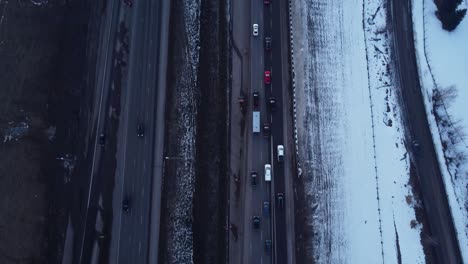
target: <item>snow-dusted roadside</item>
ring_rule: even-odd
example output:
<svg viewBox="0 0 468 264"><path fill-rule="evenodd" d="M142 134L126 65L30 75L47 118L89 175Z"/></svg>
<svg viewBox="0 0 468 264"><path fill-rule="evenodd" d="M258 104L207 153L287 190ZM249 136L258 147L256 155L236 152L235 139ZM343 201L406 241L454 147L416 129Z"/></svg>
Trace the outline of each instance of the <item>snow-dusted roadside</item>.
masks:
<svg viewBox="0 0 468 264"><path fill-rule="evenodd" d="M304 233L312 235L305 238L307 255L318 263L397 263L399 259L404 263L424 263L424 255L420 241L420 227L417 223L411 228L415 215L414 207L418 203L413 199L409 183L409 162L403 142L404 134L397 102L389 43L391 39L386 30L384 0L375 1L367 0L329 1L292 0L292 14L297 116L298 142L298 160L302 169L302 181L305 187L306 209Z"/></svg>
<svg viewBox="0 0 468 264"><path fill-rule="evenodd" d="M170 224L167 237L168 263L193 263L193 240L192 217L195 169L195 141L197 106L196 100L198 63L199 59L199 53L198 49L200 33L200 0L195 1L183 1L185 26L188 46L185 52L188 56L186 60L188 64L183 66L184 70L178 75L181 79L178 89L180 106L178 115L177 126L182 135L179 144L180 153L175 159L177 162L175 192L175 203L172 207L176 209L169 213Z"/></svg>
<svg viewBox="0 0 468 264"><path fill-rule="evenodd" d="M416 55L418 62L420 82L431 131L438 157L459 243L464 262L468 262L468 162L466 158L468 154L468 119L466 115L468 111L468 77L467 73L468 67L468 51L466 47L468 40L468 17L464 19L454 32L450 33L442 30L440 23L434 14L436 7L432 0L425 0L421 1L412 1L413 24ZM454 87L457 91L457 96L453 98L445 98L442 105L434 107L437 103L433 99L436 90L445 91L450 87ZM468 7L466 0L461 6ZM453 123L458 129L450 128ZM457 155L460 159L457 167ZM448 162L451 158L454 162Z"/></svg>

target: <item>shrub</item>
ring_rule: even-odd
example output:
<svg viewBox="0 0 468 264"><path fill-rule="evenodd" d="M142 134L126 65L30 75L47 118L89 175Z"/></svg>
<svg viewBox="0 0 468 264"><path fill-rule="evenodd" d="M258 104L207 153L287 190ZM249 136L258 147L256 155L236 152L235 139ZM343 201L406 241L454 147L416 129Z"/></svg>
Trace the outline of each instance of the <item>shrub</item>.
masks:
<svg viewBox="0 0 468 264"><path fill-rule="evenodd" d="M458 7L462 0L443 0L437 5L438 9L435 13L438 18L442 24L442 28L448 31L452 31L456 28L466 15L466 9L457 10Z"/></svg>

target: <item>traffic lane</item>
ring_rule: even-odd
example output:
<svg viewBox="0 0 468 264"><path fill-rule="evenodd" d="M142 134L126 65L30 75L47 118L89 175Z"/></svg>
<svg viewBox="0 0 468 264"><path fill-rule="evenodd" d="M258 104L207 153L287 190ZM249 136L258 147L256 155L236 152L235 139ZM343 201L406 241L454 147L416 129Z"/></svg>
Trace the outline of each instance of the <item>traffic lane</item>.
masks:
<svg viewBox="0 0 468 264"><path fill-rule="evenodd" d="M237 101L237 97L242 95L249 96L251 83L250 63L252 28L252 20L244 18L246 11L249 15L251 11L251 1L234 1L232 4L232 29L233 27L232 36L233 54L232 61L233 65L232 72L233 76L231 80L232 93L231 100L231 152L231 173L235 176L240 177L248 172L247 161L249 153L248 146L248 136L252 132L250 112L247 109L244 116ZM248 263L244 260L247 252L244 248L246 244L245 236L249 234L246 228L250 227L249 222L245 220L245 206L246 196L245 180L240 184L245 183L241 187L237 187L237 183L231 178L230 187L230 223L237 227L238 232L237 237L230 232L230 239L229 244L230 248L229 257L230 263ZM245 122L245 127L242 126L242 122ZM235 73L238 69L238 74Z"/></svg>
<svg viewBox="0 0 468 264"><path fill-rule="evenodd" d="M406 111L410 120L410 125L413 138L418 139L423 147L421 152L414 157L424 203L428 218L429 228L438 243L434 246L439 263L461 263L461 255L457 240L452 218L449 207L439 165L433 143L432 136L430 132L417 73L415 53L411 23L410 2L404 1L399 5L392 4L393 19L392 20L396 35L395 42L398 58L397 62L400 67L400 76L402 83L402 93L406 106ZM395 19L396 15L405 19Z"/></svg>
<svg viewBox="0 0 468 264"><path fill-rule="evenodd" d="M132 7L135 20L132 35L130 58L131 62L129 70L129 81L127 84L130 99L128 105L126 105L127 119L126 145L124 151L126 152L124 174L122 202L127 196L130 200L131 209L129 213L122 212L122 218L120 229L119 254L118 263L128 263L134 258L133 253L134 251L132 247L135 243L137 234L134 229L133 219L138 211L138 197L134 196L135 183L133 178L136 171L136 166L137 147L138 139L136 135L136 131L137 117L134 113L138 111L139 101L142 96L140 89L137 87L142 87L143 81L141 74L144 68L143 62L145 57L144 50L145 43L142 39L146 31L146 21L145 17L148 1L140 1Z"/></svg>
<svg viewBox="0 0 468 264"><path fill-rule="evenodd" d="M129 154L134 156L133 161L133 170L125 174L131 187L129 192L134 203L128 231L124 236L128 236L130 245L122 245L121 249L125 251L120 254L124 260L121 263L126 263L130 260L136 261L140 263L146 262L147 258L149 236L148 238L150 195L150 174L148 169L152 161L153 145L153 134L146 129L144 138L138 138L135 144L135 150L128 149ZM158 11L153 6L150 8L145 8L146 18L150 18L148 23L148 19L140 19L147 21L143 27L144 33L141 37L143 41L141 64L145 70L139 72L142 76L136 80L144 80L142 85L135 85L132 90L136 91L132 105L129 105L129 109L137 109L137 115L132 117L129 123L130 129L129 136L138 137L136 130L138 123L142 122L146 128L153 127L152 120L153 120L155 95L155 79L150 77L155 75L150 66L156 64L154 60L156 54L150 44L155 41L151 39L154 25L155 27L154 19L158 17L153 14ZM130 132L134 128L133 134Z"/></svg>
<svg viewBox="0 0 468 264"><path fill-rule="evenodd" d="M128 150L135 144L133 125L135 122L133 113L135 105L135 89L131 88L141 86L141 79L139 74L142 70L142 66L141 61L143 57L143 51L142 47L143 43L140 39L144 28L145 20L141 19L143 11L145 8L145 1L137 1L132 8L126 7L128 13L131 20L130 24L129 55L128 73L125 85L125 89L122 89L122 104L120 117L121 129L122 133L119 137L120 145L117 164L122 164L115 176L121 176L121 180L117 179L115 183L120 185L114 195L114 213L113 231L111 249L111 260L115 263L121 263L122 242L129 240L128 235L123 228L128 226L127 221L128 216L122 213L122 202L125 196L129 194L128 188L125 187L128 185L128 167L132 165L130 161L133 152Z"/></svg>
<svg viewBox="0 0 468 264"><path fill-rule="evenodd" d="M280 24L284 26L280 28L280 39L278 40L281 44L282 49L280 49L282 62L282 70L281 74L282 78L281 87L281 98L283 98L280 111L283 117L283 140L282 144L284 148L283 177L284 181L284 196L291 198L284 201L285 228L286 244L286 251L287 263L295 263L295 240L294 201L293 178L295 174L293 170L294 140L293 129L294 125L292 120L291 103L292 94L290 93L292 86L292 81L290 77L289 42L289 3L285 0L281 9L280 6Z"/></svg>
<svg viewBox="0 0 468 264"><path fill-rule="evenodd" d="M251 250L249 256L249 263L264 263L263 244L265 237L269 236L268 228L264 229L267 224L262 214L261 204L268 187L264 179L264 166L268 161L268 156L265 157L265 150L267 150L267 144L260 134L255 134L251 133L252 140L250 145L253 147L249 157L253 164L259 170L258 189L253 191L251 200L247 199L247 203L250 203L251 211L251 218L254 215L259 216L261 220L260 229L254 230L251 241ZM252 1L252 19L254 23L258 24L259 28L259 32L258 36L252 37L251 60L251 71L252 75L251 77L252 83L250 97L253 91L258 91L261 98L265 97L265 93L263 87L263 73L264 65L263 42L265 28L262 14L263 12L263 6L261 1ZM261 119L261 125L267 118L265 106L259 102L259 107Z"/></svg>
<svg viewBox="0 0 468 264"><path fill-rule="evenodd" d="M96 125L94 138L92 163L89 182L87 182L88 189L85 212L82 219L81 234L79 234L80 243L79 248L79 262L87 261L91 259L91 252L95 237L95 224L97 215L98 201L98 194L100 190L95 184L99 183L101 179L99 171L103 171L100 167L101 156L103 153L98 145L98 138L100 133L105 131L101 123L105 122L108 104L108 98L110 87L110 83L111 67L113 59L113 52L116 41L116 33L117 21L119 16L120 4L116 3L109 6L107 15L110 19L105 21L104 28L104 40L101 49L100 56L97 62L100 66L96 68L101 71L97 73L97 82L100 89L97 89L95 100L95 104L97 111L93 111L93 120L96 120Z"/></svg>
<svg viewBox="0 0 468 264"><path fill-rule="evenodd" d="M271 93L276 99L276 110L271 112L271 113L274 124L272 126L272 135L273 155L275 159L273 168L274 170L274 197L279 193L285 193L284 184L284 167L276 161L277 153L276 149L278 145L283 144L283 120L282 111L283 107L282 86L283 80L282 71L282 60L281 53L283 48L281 44L281 31L280 8L282 8L279 1L274 1L271 3L272 7L272 39L275 40L272 44L272 50L273 54L272 59L272 88ZM276 204L276 198L275 200L275 219L274 223L275 237L275 241L274 245L275 251L276 263L287 263L286 241L285 222L285 218L284 209L279 208ZM287 196L285 199L289 199Z"/></svg>

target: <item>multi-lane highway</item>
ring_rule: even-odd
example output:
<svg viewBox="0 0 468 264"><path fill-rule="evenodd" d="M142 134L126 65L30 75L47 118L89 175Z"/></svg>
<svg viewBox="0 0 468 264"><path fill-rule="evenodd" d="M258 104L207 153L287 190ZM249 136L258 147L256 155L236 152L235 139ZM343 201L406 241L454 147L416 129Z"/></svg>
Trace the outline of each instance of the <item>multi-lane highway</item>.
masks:
<svg viewBox="0 0 468 264"><path fill-rule="evenodd" d="M111 1L106 8L107 15L111 18L106 26L110 34L102 42L104 56L98 59L98 63L107 65L99 75L104 81L99 83L102 91L99 95L99 106L97 114L97 134L117 134L117 150L115 154L117 161L112 209L112 233L105 238L111 240L109 263L156 263L159 238L159 215L163 160L165 82L167 57L168 25L170 6L170 1L159 1L141 0L128 5L120 1ZM111 67L116 60L114 49L122 48L123 43L117 42L115 37L118 23L122 35L122 28L128 26L129 63L122 75L112 74ZM115 82L122 83L118 131L106 131L100 124L112 117L112 109L106 103L108 92L115 89ZM91 263L91 254L97 254L89 245L93 245L93 237L96 220L96 213L87 213L85 217L85 233L77 263ZM97 208L100 185L93 184L92 176L89 191L88 208ZM95 144L93 163L96 167L100 166L100 147ZM123 200L128 200L129 211L123 210ZM92 175L99 170L97 168L92 170ZM140 132L136 131L140 125ZM123 78L118 80L110 78Z"/></svg>
<svg viewBox="0 0 468 264"><path fill-rule="evenodd" d="M443 181L431 134L428 123L418 76L413 38L412 22L411 1L406 0L404 1L391 1L392 22L395 32L395 39L396 61L399 71L402 95L404 101L406 117L406 123L410 133L410 140L418 140L422 146L420 153L414 153L413 160L416 167L416 173L419 180L422 196L431 234L426 234L425 241L432 241L435 243L426 243L427 247L431 247L435 253L436 263L462 263L460 251L458 243ZM408 149L412 148L411 143L408 143Z"/></svg>
<svg viewBox="0 0 468 264"><path fill-rule="evenodd" d="M277 160L277 146L292 141L284 139L288 129L283 120L290 116L289 107L285 108L283 104L283 96L289 94L283 90L288 88L287 33L286 2L274 1L267 3L260 1L234 1L232 5L232 22L233 68L231 97L230 134L231 172L233 176L231 181L230 210L230 225L236 227L236 231L231 230L229 244L229 263L293 263L293 239L288 239L286 231L293 232L293 228L286 229L286 208L278 205L276 197L278 193L291 194L293 188L286 188L284 176L290 176L290 159L286 157L286 164ZM265 138L262 133L253 133L253 110L260 111L260 128L266 123L271 124L271 136ZM272 182L266 182L264 178L265 164L272 164ZM244 96L246 100L243 115L237 101L238 96ZM261 218L260 229L253 229L253 215ZM265 215L262 211L263 202L270 202L270 215ZM264 84L264 71L271 71L271 84ZM258 173L257 185L253 187L250 175L253 170ZM253 106L253 92L258 92L260 99L258 107ZM267 100L270 96L276 99L275 109L268 107ZM265 37L272 37L271 50L265 49ZM272 252L266 252L265 240L272 240ZM253 23L258 25L258 36L253 35ZM292 148L285 145L286 155L291 155ZM244 16L248 9L250 14L250 20L245 21ZM293 203L284 203L292 207ZM285 166L289 169L286 173Z"/></svg>

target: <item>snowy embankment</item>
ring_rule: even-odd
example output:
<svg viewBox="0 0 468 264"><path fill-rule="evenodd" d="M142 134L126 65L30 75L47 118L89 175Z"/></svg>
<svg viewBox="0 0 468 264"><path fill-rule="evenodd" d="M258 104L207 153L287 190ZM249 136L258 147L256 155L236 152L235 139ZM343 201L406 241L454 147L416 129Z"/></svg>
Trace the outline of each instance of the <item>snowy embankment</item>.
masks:
<svg viewBox="0 0 468 264"><path fill-rule="evenodd" d="M170 206L176 210L169 212L170 223L167 240L168 258L167 263L193 263L193 234L192 223L193 193L195 186L194 178L195 174L195 139L197 107L196 101L197 87L197 78L199 55L198 49L200 32L200 1L184 1L183 4L185 25L187 40L187 48L185 52L188 56L186 59L187 64L180 67L184 68L178 75L181 84L178 88L180 108L178 113L179 117L177 121L178 127L182 134L179 144L179 155L175 158L177 161L175 195L175 204Z"/></svg>
<svg viewBox="0 0 468 264"><path fill-rule="evenodd" d="M468 132L468 85L468 18L467 16L453 32L444 31L439 20L435 16L436 7L432 0L424 0L422 1L413 1L413 23L415 44L419 70L421 87L424 95L426 110L438 157L460 247L464 261L468 263L468 158L468 140L466 136ZM468 2L464 1L460 8L468 8Z"/></svg>
<svg viewBox="0 0 468 264"><path fill-rule="evenodd" d="M420 240L421 227L416 221L414 206L418 203L414 198L409 183L409 161L403 141L404 133L397 100L390 46L391 36L387 29L386 11L383 0L376 1L368 0L335 1L321 0L315 1L297 0L292 2L294 62L295 72L299 162L302 170L302 181L305 187L305 198L308 203L305 209L306 225L303 232L312 236L305 237L307 256L319 263L396 263L400 260L405 263L424 263L424 255Z"/></svg>

